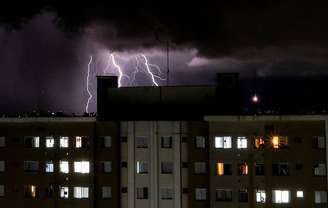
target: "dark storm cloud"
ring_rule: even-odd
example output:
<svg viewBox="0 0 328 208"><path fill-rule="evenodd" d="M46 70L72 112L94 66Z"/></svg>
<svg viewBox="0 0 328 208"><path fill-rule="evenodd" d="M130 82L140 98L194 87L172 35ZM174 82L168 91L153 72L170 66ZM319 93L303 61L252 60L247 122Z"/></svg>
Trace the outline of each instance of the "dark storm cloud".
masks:
<svg viewBox="0 0 328 208"><path fill-rule="evenodd" d="M327 47L328 35L326 4L322 1L311 2L307 1L270 0L266 1L203 1L199 2L169 1L137 1L132 3L123 1L94 1L82 2L53 1L37 1L33 4L28 2L26 9L14 7L10 9L2 6L0 21L15 24L24 21L40 11L54 11L57 15L56 24L70 34L82 32L87 28L91 31L95 38L104 43L109 42L114 49L125 50L138 47L149 47L160 45L160 40L170 39L177 47L188 47L197 48L202 56L212 57L233 55L244 49L251 50L275 46L282 48L289 46L306 45L310 48ZM18 6L23 4L16 2Z"/></svg>

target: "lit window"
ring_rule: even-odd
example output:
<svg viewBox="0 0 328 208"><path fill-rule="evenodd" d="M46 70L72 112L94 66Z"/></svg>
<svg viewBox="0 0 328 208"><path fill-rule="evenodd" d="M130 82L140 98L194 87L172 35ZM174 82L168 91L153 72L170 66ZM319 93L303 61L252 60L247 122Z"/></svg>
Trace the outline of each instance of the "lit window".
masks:
<svg viewBox="0 0 328 208"><path fill-rule="evenodd" d="M107 136L103 137L103 147L108 148L110 148L112 145L112 140L111 136Z"/></svg>
<svg viewBox="0 0 328 208"><path fill-rule="evenodd" d="M5 189L4 186L5 185L0 185L0 197L6 196L5 195L5 190L3 189Z"/></svg>
<svg viewBox="0 0 328 208"><path fill-rule="evenodd" d="M275 176L288 176L289 174L289 165L285 163L280 163L276 164L272 164L272 175Z"/></svg>
<svg viewBox="0 0 328 208"><path fill-rule="evenodd" d="M48 173L53 173L54 171L54 163L51 161L46 161L45 168L45 172Z"/></svg>
<svg viewBox="0 0 328 208"><path fill-rule="evenodd" d="M87 187L74 187L74 198L82 199L86 198L89 198L89 188Z"/></svg>
<svg viewBox="0 0 328 208"><path fill-rule="evenodd" d="M67 161L60 161L59 167L60 165L60 171L61 173L65 173L65 174L69 173L69 162Z"/></svg>
<svg viewBox="0 0 328 208"><path fill-rule="evenodd" d="M220 176L227 175L231 175L232 173L232 165L230 163L226 163L218 162L216 165L216 174Z"/></svg>
<svg viewBox="0 0 328 208"><path fill-rule="evenodd" d="M0 147L5 147L6 145L5 141L5 137L4 136L0 136Z"/></svg>
<svg viewBox="0 0 328 208"><path fill-rule="evenodd" d="M207 172L206 169L206 162L195 162L194 165L194 170L195 174L205 174Z"/></svg>
<svg viewBox="0 0 328 208"><path fill-rule="evenodd" d="M102 198L105 198L103 199L108 198L112 198L112 188L109 186L103 186L102 189Z"/></svg>
<svg viewBox="0 0 328 208"><path fill-rule="evenodd" d="M136 199L148 199L148 188L146 187L142 187L144 188L136 188Z"/></svg>
<svg viewBox="0 0 328 208"><path fill-rule="evenodd" d="M4 172L5 170L5 161L0 161L0 172Z"/></svg>
<svg viewBox="0 0 328 208"><path fill-rule="evenodd" d="M146 162L137 161L137 165L136 170L138 174L144 174L148 173L148 163Z"/></svg>
<svg viewBox="0 0 328 208"><path fill-rule="evenodd" d="M172 142L173 138L170 136L164 136L162 137L161 138L161 147L164 148L172 148L173 140Z"/></svg>
<svg viewBox="0 0 328 208"><path fill-rule="evenodd" d="M25 146L25 147L34 148L39 148L40 146L40 137L36 136L34 137L26 137L24 138Z"/></svg>
<svg viewBox="0 0 328 208"><path fill-rule="evenodd" d="M326 174L326 164L324 163L318 163L320 164L315 164L313 168L314 170L314 175L317 176L325 176Z"/></svg>
<svg viewBox="0 0 328 208"><path fill-rule="evenodd" d="M325 137L321 136L316 136L318 137L314 137L313 140L313 147L316 149L323 149L327 148L325 146Z"/></svg>
<svg viewBox="0 0 328 208"><path fill-rule="evenodd" d="M273 202L274 203L279 203L277 204L285 203L289 203L290 201L290 191L286 190L273 190L273 197L272 195L273 199L272 198Z"/></svg>
<svg viewBox="0 0 328 208"><path fill-rule="evenodd" d="M245 163L240 163L242 164L238 164L238 175L243 176L249 175L248 174L248 165Z"/></svg>
<svg viewBox="0 0 328 208"><path fill-rule="evenodd" d="M90 171L90 166L88 161L81 161L77 162L74 162L74 172L77 173L83 173L83 174L91 172Z"/></svg>
<svg viewBox="0 0 328 208"><path fill-rule="evenodd" d="M69 196L69 188L67 187L61 187L60 185L59 190L60 194L60 198L65 198L66 200Z"/></svg>
<svg viewBox="0 0 328 208"><path fill-rule="evenodd" d="M315 203L318 204L327 203L327 192L325 191L315 191Z"/></svg>
<svg viewBox="0 0 328 208"><path fill-rule="evenodd" d="M24 197L29 198L37 198L39 194L39 187L32 185L26 185L28 186L24 186Z"/></svg>
<svg viewBox="0 0 328 208"><path fill-rule="evenodd" d="M173 163L174 162L161 162L161 173L164 174L169 174L173 173L173 168L174 170Z"/></svg>
<svg viewBox="0 0 328 208"><path fill-rule="evenodd" d="M206 200L207 196L207 192L206 188L196 188L195 191L195 200L200 201Z"/></svg>
<svg viewBox="0 0 328 208"><path fill-rule="evenodd" d="M205 137L201 136L196 136L196 148L205 148L206 144L205 141Z"/></svg>
<svg viewBox="0 0 328 208"><path fill-rule="evenodd" d="M67 136L63 137L60 137L60 148L68 148L69 146L69 137L65 137Z"/></svg>
<svg viewBox="0 0 328 208"><path fill-rule="evenodd" d="M24 161L24 171L27 172L34 173L39 171L39 162L37 161Z"/></svg>
<svg viewBox="0 0 328 208"><path fill-rule="evenodd" d="M243 189L239 190L239 202L248 202L248 193L247 189Z"/></svg>
<svg viewBox="0 0 328 208"><path fill-rule="evenodd" d="M46 139L46 148L53 148L54 147L54 143L55 141L53 137L49 136L47 136Z"/></svg>
<svg viewBox="0 0 328 208"><path fill-rule="evenodd" d="M103 173L111 173L112 171L112 162L110 161L106 161L102 162L102 165Z"/></svg>
<svg viewBox="0 0 328 208"><path fill-rule="evenodd" d="M78 148L82 148L82 137L78 136L76 136L75 139L75 147Z"/></svg>
<svg viewBox="0 0 328 208"><path fill-rule="evenodd" d="M247 149L247 138L245 137L238 137L237 140L237 148L240 149Z"/></svg>
<svg viewBox="0 0 328 208"><path fill-rule="evenodd" d="M263 138L261 137L256 137L255 140L255 149L263 149L264 147L264 143L265 143Z"/></svg>
<svg viewBox="0 0 328 208"><path fill-rule="evenodd" d="M136 147L139 148L147 148L148 146L148 137L144 137L145 136L141 137L136 137Z"/></svg>
<svg viewBox="0 0 328 208"><path fill-rule="evenodd" d="M266 201L266 194L264 190L257 190L256 193L256 202L259 203L265 203Z"/></svg>
<svg viewBox="0 0 328 208"><path fill-rule="evenodd" d="M215 148L225 149L229 149L232 148L232 140L230 136L226 136L222 137L215 137Z"/></svg>
<svg viewBox="0 0 328 208"><path fill-rule="evenodd" d="M272 144L274 149L278 149L284 147L288 145L288 139L287 137L277 136L273 136L272 139Z"/></svg>
<svg viewBox="0 0 328 208"><path fill-rule="evenodd" d="M304 196L304 192L300 190L297 190L296 193L296 197L299 198L303 198Z"/></svg>
<svg viewBox="0 0 328 208"><path fill-rule="evenodd" d="M230 189L216 189L216 201L232 201L232 190Z"/></svg>
<svg viewBox="0 0 328 208"><path fill-rule="evenodd" d="M166 200L170 200L174 198L174 192L172 188L170 187L162 187L160 190L161 199Z"/></svg>

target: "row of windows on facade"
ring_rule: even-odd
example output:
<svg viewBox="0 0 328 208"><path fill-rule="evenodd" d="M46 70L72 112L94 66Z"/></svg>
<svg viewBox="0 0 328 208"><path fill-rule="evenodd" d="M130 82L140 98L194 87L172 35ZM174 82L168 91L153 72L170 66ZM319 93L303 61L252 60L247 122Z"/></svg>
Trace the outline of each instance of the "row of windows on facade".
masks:
<svg viewBox="0 0 328 208"><path fill-rule="evenodd" d="M41 148L39 147L43 146L46 148L56 148L54 147L58 146L61 148L69 148L70 144L70 139L74 139L74 147L77 148L88 148L90 144L90 141L88 137L82 136L69 137L67 136L61 136L58 138L53 137L55 136L46 136L42 140L40 136L27 136L29 137L24 137L24 143L25 147L34 148ZM112 145L112 138L109 136L103 136L105 137L100 137L100 138L102 142L102 146L106 148L110 148ZM6 139L3 135L0 138L0 147L5 147L6 145ZM44 145L41 145L42 141L44 141ZM59 141L58 145L57 141Z"/></svg>
<svg viewBox="0 0 328 208"><path fill-rule="evenodd" d="M27 198L35 198L35 199L44 197L45 198L50 198L54 197L55 193L55 186L51 185L47 186L41 193L40 191L40 187L35 185L28 185L24 186L24 197ZM79 199L85 199L89 198L89 187L83 186L79 186L77 187L72 187L73 195L74 198ZM58 193L60 198L66 199L70 198L70 188L66 186L59 186L58 189ZM112 198L112 188L109 186L102 186L101 189L101 194L102 198ZM5 187L4 185L0 185L0 197L4 197L5 195Z"/></svg>
<svg viewBox="0 0 328 208"><path fill-rule="evenodd" d="M272 176L289 176L289 170L290 168L288 163L276 163L272 165ZM233 168L231 163L223 162L217 162L216 165L216 175L222 176L225 175L232 175ZM90 161L75 161L73 164L75 173L80 173L85 174L90 172ZM38 161L24 161L24 172L39 172L40 170ZM326 163L318 163L313 166L313 176L326 176ZM174 163L169 161L161 161L161 174L170 174L174 172ZM136 161L136 172L139 174L147 174L149 170L149 166L147 161ZM194 174L207 174L207 162L194 162ZM249 166L246 162L242 162L237 164L237 171L238 175L244 176L248 175L249 171ZM102 168L102 172L107 173L112 173L112 161L101 161ZM62 173L69 173L69 161L59 161L59 171ZM255 163L254 166L255 171L255 175L264 175L264 163ZM46 161L45 163L44 170L46 173L50 173L54 172L54 168L55 166L53 161ZM5 161L0 161L0 172L4 172L6 168ZM296 164L296 170L302 170L302 164ZM188 168L188 163L182 163L183 168ZM127 163L122 161L122 167L127 167Z"/></svg>

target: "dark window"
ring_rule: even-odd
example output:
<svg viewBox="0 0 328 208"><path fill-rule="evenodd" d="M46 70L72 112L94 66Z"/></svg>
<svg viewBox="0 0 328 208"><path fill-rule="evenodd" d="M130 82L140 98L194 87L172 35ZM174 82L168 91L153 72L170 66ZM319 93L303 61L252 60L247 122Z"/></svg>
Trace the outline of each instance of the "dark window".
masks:
<svg viewBox="0 0 328 208"><path fill-rule="evenodd" d="M161 137L161 147L164 148L172 148L172 142L173 138L171 136L167 136L165 137Z"/></svg>
<svg viewBox="0 0 328 208"><path fill-rule="evenodd" d="M45 197L48 198L52 198L54 194L54 187L51 185L49 185L45 190Z"/></svg>
<svg viewBox="0 0 328 208"><path fill-rule="evenodd" d="M247 190L243 189L244 190L239 190L239 202L248 202L248 194Z"/></svg>
<svg viewBox="0 0 328 208"><path fill-rule="evenodd" d="M183 188L183 191L182 191L184 194L188 194L189 193L189 189L187 188Z"/></svg>
<svg viewBox="0 0 328 208"><path fill-rule="evenodd" d="M272 175L275 176L288 176L289 174L289 169L288 164L272 164Z"/></svg>
<svg viewBox="0 0 328 208"><path fill-rule="evenodd" d="M298 137L295 137L294 139L294 143L302 143L302 138Z"/></svg>
<svg viewBox="0 0 328 208"><path fill-rule="evenodd" d="M127 162L126 161L122 161L121 163L121 167L126 168L127 168Z"/></svg>
<svg viewBox="0 0 328 208"><path fill-rule="evenodd" d="M128 190L127 187L122 187L121 189L122 193L127 193Z"/></svg>
<svg viewBox="0 0 328 208"><path fill-rule="evenodd" d="M297 171L298 170L302 170L303 168L303 164L299 163L297 163L295 167Z"/></svg>
<svg viewBox="0 0 328 208"><path fill-rule="evenodd" d="M127 137L121 137L121 141L122 143L126 143L127 141Z"/></svg>
<svg viewBox="0 0 328 208"><path fill-rule="evenodd" d="M255 166L255 175L259 175L257 176L261 175L264 175L264 164L262 163L256 163Z"/></svg>
<svg viewBox="0 0 328 208"><path fill-rule="evenodd" d="M136 191L136 198L139 199L148 199L148 188L144 187L145 188L137 188Z"/></svg>
<svg viewBox="0 0 328 208"><path fill-rule="evenodd" d="M188 137L184 136L182 138L182 142L185 143L188 141Z"/></svg>
<svg viewBox="0 0 328 208"><path fill-rule="evenodd" d="M188 168L188 162L183 162L182 165L183 168Z"/></svg>
<svg viewBox="0 0 328 208"><path fill-rule="evenodd" d="M232 164L224 164L224 175L232 175Z"/></svg>
<svg viewBox="0 0 328 208"><path fill-rule="evenodd" d="M216 191L216 201L232 201L232 190L218 189Z"/></svg>
<svg viewBox="0 0 328 208"><path fill-rule="evenodd" d="M173 172L174 167L173 164L174 166L173 162L161 162L161 173L164 174L172 174Z"/></svg>

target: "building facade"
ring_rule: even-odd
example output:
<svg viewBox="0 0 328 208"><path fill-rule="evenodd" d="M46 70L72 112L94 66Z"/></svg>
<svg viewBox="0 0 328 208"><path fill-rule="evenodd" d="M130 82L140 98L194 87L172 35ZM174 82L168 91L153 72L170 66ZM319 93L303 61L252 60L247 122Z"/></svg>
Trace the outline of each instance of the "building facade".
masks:
<svg viewBox="0 0 328 208"><path fill-rule="evenodd" d="M5 207L93 207L115 207L130 208L153 207L157 208L172 207L176 208L199 207L313 207L327 207L327 133L328 125L326 116L207 116L201 121L98 121L94 118L1 118L0 124L0 204Z"/></svg>

